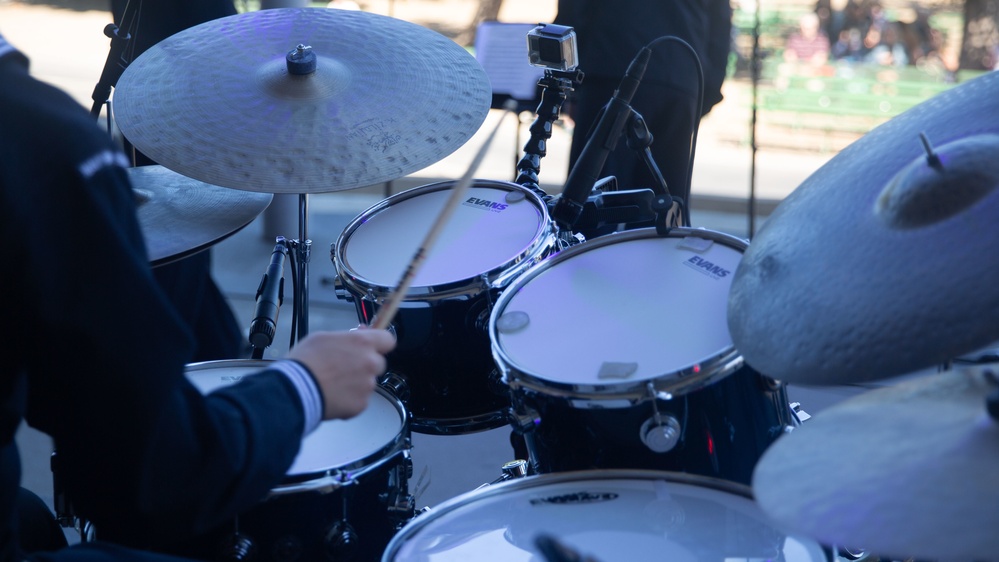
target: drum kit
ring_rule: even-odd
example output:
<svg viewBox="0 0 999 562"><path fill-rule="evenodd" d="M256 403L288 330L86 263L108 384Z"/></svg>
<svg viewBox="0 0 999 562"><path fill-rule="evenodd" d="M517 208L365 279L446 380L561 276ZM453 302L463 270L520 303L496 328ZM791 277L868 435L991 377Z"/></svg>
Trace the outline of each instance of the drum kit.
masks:
<svg viewBox="0 0 999 562"><path fill-rule="evenodd" d="M725 234L679 225L618 231L588 240L559 226L550 214L554 199L527 182L472 180L445 224L437 221L457 182L434 183L392 195L355 217L330 247L338 297L353 304L360 322L371 323L393 297L399 305L387 321L398 342L370 408L354 420L326 422L305 440L285 480L267 498L224 530L184 546L186 556L229 560L725 560L732 559L831 560L848 544L889 556L984 560L999 552L995 471L999 433L989 412L999 380L987 366L962 369L861 395L803 421L789 403L785 384L838 385L891 377L950 361L996 340L998 263L987 258L996 241L992 217L999 132L999 75L986 75L948 91L870 132L818 170L781 204L751 243ZM296 313L307 319L308 195L389 182L439 160L464 144L482 123L489 108L490 84L475 59L448 39L423 27L366 12L287 7L242 14L191 27L150 48L123 72L113 99L114 119L129 142L161 165L131 174L154 266L202 250L253 221L276 192L301 195ZM421 512L409 492L411 432L439 435L467 434L505 426L523 447L525 470ZM265 367L261 359L191 364L186 375L204 393ZM419 246L412 235L437 227L441 238L400 296L397 283Z"/></svg>

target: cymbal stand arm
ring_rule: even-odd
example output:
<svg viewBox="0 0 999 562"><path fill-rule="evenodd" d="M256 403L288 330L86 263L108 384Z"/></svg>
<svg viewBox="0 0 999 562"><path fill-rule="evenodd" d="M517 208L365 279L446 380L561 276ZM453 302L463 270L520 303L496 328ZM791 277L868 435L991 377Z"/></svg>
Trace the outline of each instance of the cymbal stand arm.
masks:
<svg viewBox="0 0 999 562"><path fill-rule="evenodd" d="M524 147L524 154L517 164L518 175L514 182L530 189L547 201L552 198L540 188L538 177L540 170L540 160L547 154L546 143L551 136L553 123L559 119L561 108L567 97L567 92L571 91L583 81L583 72L578 70L562 71L546 69L543 77L539 80L538 85L542 87L542 98L536 111L537 115L529 130L532 135Z"/></svg>

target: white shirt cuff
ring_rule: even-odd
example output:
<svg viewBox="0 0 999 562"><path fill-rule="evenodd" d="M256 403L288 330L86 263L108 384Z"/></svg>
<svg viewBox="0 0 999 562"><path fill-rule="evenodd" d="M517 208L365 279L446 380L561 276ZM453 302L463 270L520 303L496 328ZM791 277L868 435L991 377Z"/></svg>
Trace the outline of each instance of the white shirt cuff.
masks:
<svg viewBox="0 0 999 562"><path fill-rule="evenodd" d="M293 384L298 393L302 403L305 421L303 435L308 435L322 422L323 400L322 394L314 378L304 365L296 361L288 360L281 360L273 363L269 368L277 370L286 376Z"/></svg>

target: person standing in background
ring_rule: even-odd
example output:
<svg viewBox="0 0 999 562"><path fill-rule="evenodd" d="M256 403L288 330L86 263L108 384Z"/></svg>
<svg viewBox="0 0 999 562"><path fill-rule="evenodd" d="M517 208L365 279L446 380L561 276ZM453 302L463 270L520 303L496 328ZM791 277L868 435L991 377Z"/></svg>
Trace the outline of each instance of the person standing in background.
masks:
<svg viewBox="0 0 999 562"><path fill-rule="evenodd" d="M721 87L726 75L731 44L732 9L729 0L559 0L555 24L573 27L577 35L579 68L584 74L583 82L570 96L566 112L575 122L569 161L570 168L575 165L602 108L612 97L633 58L644 47L659 37L674 36L688 43L696 54L703 73L703 90L699 81L698 63L686 48L674 41L661 42L653 47L651 61L630 105L645 118L653 138L651 152L666 181L670 194L688 201L694 134L701 118L722 99ZM656 188L658 184L637 151L629 149L623 136L615 150L607 159L602 175L617 177L620 189Z"/></svg>

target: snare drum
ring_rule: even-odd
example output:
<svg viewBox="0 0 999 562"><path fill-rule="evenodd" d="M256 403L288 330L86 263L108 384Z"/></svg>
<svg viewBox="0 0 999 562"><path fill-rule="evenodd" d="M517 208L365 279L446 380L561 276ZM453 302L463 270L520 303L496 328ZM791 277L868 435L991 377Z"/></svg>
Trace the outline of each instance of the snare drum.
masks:
<svg viewBox="0 0 999 562"><path fill-rule="evenodd" d="M532 476L480 489L452 499L410 521L389 543L382 562L499 560L508 561L555 560L544 556L535 543L539 534L550 537L573 554L563 559L598 560L602 562L764 560L781 560L789 562L823 562L829 559L821 545L809 539L788 535L775 528L753 501L747 486L691 475L653 471L602 470Z"/></svg>
<svg viewBox="0 0 999 562"><path fill-rule="evenodd" d="M725 234L701 229L677 228L662 237L650 228L606 235L562 251L518 278L499 298L489 320L493 354L511 390L514 428L523 432L531 462L539 472L613 468L633 468L689 472L749 484L755 464L769 444L795 423L783 386L747 367L731 341L726 320L727 299L732 276L747 243Z"/></svg>
<svg viewBox="0 0 999 562"><path fill-rule="evenodd" d="M409 434L403 405L388 392L378 388L363 412L352 419L325 421L304 439L299 452L282 483L273 489L268 498L241 515L233 522L181 546L176 554L213 560L244 560L251 550L256 561L322 560L376 560L391 538L414 514L413 501L407 490L411 468ZM203 394L234 382L267 366L268 361L232 360L199 363L187 366L187 377Z"/></svg>
<svg viewBox="0 0 999 562"><path fill-rule="evenodd" d="M555 250L557 236L542 199L529 189L511 182L476 180L447 223L415 278L391 325L397 337L397 346L388 356L387 384L395 389L412 415L411 430L431 434L460 434L495 428L506 424L509 401L490 354L487 328L490 309L497 295L512 279ZM333 246L332 258L337 274L337 295L354 302L360 322L368 324L390 295L451 194L452 182L442 182L408 190L386 199L351 221Z"/></svg>

